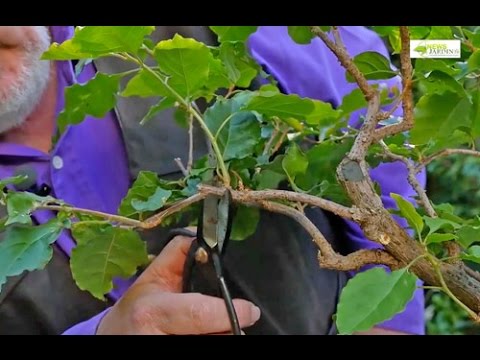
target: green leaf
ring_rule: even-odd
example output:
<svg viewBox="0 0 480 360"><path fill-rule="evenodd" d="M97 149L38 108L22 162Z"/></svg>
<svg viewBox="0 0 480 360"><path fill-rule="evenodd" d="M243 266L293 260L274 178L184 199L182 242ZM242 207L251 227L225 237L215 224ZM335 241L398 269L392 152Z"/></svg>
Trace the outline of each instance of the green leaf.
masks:
<svg viewBox="0 0 480 360"><path fill-rule="evenodd" d="M416 59L415 64L415 73L421 73L425 74L429 73L433 71L440 71L452 76L457 75L461 70L452 66L456 63L450 59Z"/></svg>
<svg viewBox="0 0 480 360"><path fill-rule="evenodd" d="M437 217L438 218L427 217L429 216L423 216L424 221L425 223L429 228L429 234L435 233L439 229L444 229L451 230L456 229L461 226L460 225L450 220Z"/></svg>
<svg viewBox="0 0 480 360"><path fill-rule="evenodd" d="M133 199L131 202L132 207L139 212L152 211L158 210L158 209L162 208L172 194L173 193L169 190L162 189L161 187L157 187L153 195L152 195L145 201L137 199Z"/></svg>
<svg viewBox="0 0 480 360"><path fill-rule="evenodd" d="M414 159L415 157L415 155L412 149L406 146L399 146L396 144L389 144L388 147L391 152L395 154L401 155L405 157L410 157L408 158Z"/></svg>
<svg viewBox="0 0 480 360"><path fill-rule="evenodd" d="M54 201L57 203L61 203L63 201L57 200L50 196L42 197L30 192L10 192L6 195L8 219L5 225L9 225L15 223L31 224L31 220L30 215L37 207L43 204Z"/></svg>
<svg viewBox="0 0 480 360"><path fill-rule="evenodd" d="M242 93L230 99L219 100L205 112L204 117L205 122L210 131L217 137L217 142L225 160L244 158L252 154L261 138L261 132L259 119L257 114L251 111L238 111L242 105L252 94L250 93Z"/></svg>
<svg viewBox="0 0 480 360"><path fill-rule="evenodd" d="M8 216L1 218L0 219L0 232L1 232L5 231L6 225L5 226L7 219L8 221ZM1 287L0 285L0 289L1 291Z"/></svg>
<svg viewBox="0 0 480 360"><path fill-rule="evenodd" d="M30 215L35 208L38 202L28 195L24 192L12 192L7 195L7 207L8 219L4 225L9 225L13 223L30 224L32 223Z"/></svg>
<svg viewBox="0 0 480 360"><path fill-rule="evenodd" d="M401 49L401 42L400 38L399 27L397 26L373 26L373 30L377 32L379 35L387 37L391 46L394 51L393 53L396 54L400 53Z"/></svg>
<svg viewBox="0 0 480 360"><path fill-rule="evenodd" d="M301 44L310 44L312 40L315 36L311 31L309 26L288 26L288 32L290 36L296 43Z"/></svg>
<svg viewBox="0 0 480 360"><path fill-rule="evenodd" d="M280 93L280 91L278 87L276 85L272 84L264 84L258 89L259 93L265 96L272 96Z"/></svg>
<svg viewBox="0 0 480 360"><path fill-rule="evenodd" d="M480 68L480 50L476 50L469 58L467 64L468 64L468 68L470 71L474 71Z"/></svg>
<svg viewBox="0 0 480 360"><path fill-rule="evenodd" d="M164 84L153 74L149 70L141 69L135 76L130 79L125 88L120 95L125 97L134 96L146 97L163 96L167 96L171 95L170 91L166 88Z"/></svg>
<svg viewBox="0 0 480 360"><path fill-rule="evenodd" d="M57 122L60 131L62 134L67 125L80 124L88 114L97 118L103 118L107 112L111 110L116 105L116 93L119 87L120 75L109 75L97 73L95 77L86 84L75 84L66 88L65 101L65 108L59 115Z"/></svg>
<svg viewBox="0 0 480 360"><path fill-rule="evenodd" d="M382 36L386 36L396 29L398 29L398 26L372 26L372 30L373 30Z"/></svg>
<svg viewBox="0 0 480 360"><path fill-rule="evenodd" d="M210 26L210 28L214 33L218 35L218 40L221 42L237 42L235 41L245 42L251 34L257 31L258 26Z"/></svg>
<svg viewBox="0 0 480 360"><path fill-rule="evenodd" d="M354 57L353 61L368 80L388 79L393 77L398 74L392 70L389 60L384 56L378 52L368 51L369 52L364 52ZM347 80L350 82L354 82L353 77L347 72Z"/></svg>
<svg viewBox="0 0 480 360"><path fill-rule="evenodd" d="M256 115L251 112L240 112L235 114L229 123L228 131L220 132L219 141L223 149L223 156L225 161L232 159L242 159L252 154L257 144L260 137L260 124Z"/></svg>
<svg viewBox="0 0 480 360"><path fill-rule="evenodd" d="M347 115L354 111L367 107L367 102L364 95L360 89L356 88L351 92L343 97L343 99L339 109L343 111L343 116Z"/></svg>
<svg viewBox="0 0 480 360"><path fill-rule="evenodd" d="M71 253L71 266L73 278L80 289L89 291L95 297L103 300L105 295L114 287L112 281L115 276L126 278L134 275L138 267L148 262L146 246L137 233L131 230L116 228L102 222L81 222L72 225L72 234L78 244Z"/></svg>
<svg viewBox="0 0 480 360"><path fill-rule="evenodd" d="M7 177L0 180L0 190L3 190L8 185L15 185L21 183L27 179L29 177L26 175L19 175L17 176Z"/></svg>
<svg viewBox="0 0 480 360"><path fill-rule="evenodd" d="M342 188L338 183L336 179L336 169L351 147L353 143L353 139L346 139L338 143L329 141L324 141L314 146L306 152L308 163L308 167L305 174L296 176L295 183L301 188L311 193L310 189L315 189L314 194L317 196L326 197L335 201L342 203L348 202L347 198Z"/></svg>
<svg viewBox="0 0 480 360"><path fill-rule="evenodd" d="M411 132L411 142L416 145L426 144L432 139L439 143L450 139L454 130L462 126L468 127L470 124L469 112L471 108L468 98L461 98L456 93L448 92L441 94L428 94L421 97L417 103L415 110L415 125Z"/></svg>
<svg viewBox="0 0 480 360"><path fill-rule="evenodd" d="M74 35L72 39L67 40L61 44L53 43L49 49L43 55L42 59L61 60L95 58L112 53L125 52L136 53L141 46L145 37L153 32L156 27L150 26L88 26L84 27L76 27Z"/></svg>
<svg viewBox="0 0 480 360"><path fill-rule="evenodd" d="M340 334L351 334L355 332L368 330L377 324L389 319L406 308L406 304L412 299L416 286L416 276L407 271L405 268L388 273L382 268L377 267L355 275L352 279L348 281L340 296L337 313L336 322Z"/></svg>
<svg viewBox="0 0 480 360"><path fill-rule="evenodd" d="M184 129L188 129L189 121L189 115L185 109L186 108L180 107L176 107L174 113L174 120L176 124L180 127Z"/></svg>
<svg viewBox="0 0 480 360"><path fill-rule="evenodd" d="M472 103L470 116L471 122L472 120L471 127L471 134L474 138L478 138L480 135L480 90L476 90L471 93Z"/></svg>
<svg viewBox="0 0 480 360"><path fill-rule="evenodd" d="M228 79L234 84L237 82L241 75L240 71L237 66L236 61L236 56L235 52L236 48L234 43L227 43L222 43L219 49L220 51L219 55L222 62L225 67L227 74Z"/></svg>
<svg viewBox="0 0 480 360"><path fill-rule="evenodd" d="M278 187L279 183L287 179L285 172L282 165L283 160L286 155L278 155L270 162L268 162L268 155L266 160L261 156L257 158L257 162L264 161L264 159L267 162L260 164L256 164L261 168L260 172L256 173L253 178L254 182L257 184L255 188L259 190L262 189L274 189Z"/></svg>
<svg viewBox="0 0 480 360"><path fill-rule="evenodd" d="M255 190L272 189L276 189L280 183L286 179L285 173L280 173L267 169L265 169L254 175L254 180L256 184Z"/></svg>
<svg viewBox="0 0 480 360"><path fill-rule="evenodd" d="M399 28L398 26L374 26L373 28L376 32L382 36L388 36L390 44L393 49L395 54L400 53L401 49L401 42ZM431 31L431 27L425 26L409 26L410 36L411 39L422 39L426 37Z"/></svg>
<svg viewBox="0 0 480 360"><path fill-rule="evenodd" d="M410 29L411 39L417 39L415 40L424 39L431 31L431 27L429 26L412 26L408 28Z"/></svg>
<svg viewBox="0 0 480 360"><path fill-rule="evenodd" d="M165 73L171 76L167 83L182 96L194 98L204 83L208 80L210 63L212 56L206 45L193 39L188 38L184 38L177 33L172 39L159 42L156 46L154 51L154 55L161 70Z"/></svg>
<svg viewBox="0 0 480 360"><path fill-rule="evenodd" d="M252 156L248 156L240 159L233 159L228 162L228 170L233 173L234 172L236 173L234 177L232 177L232 185L235 189L239 183L238 174L244 185L248 188L252 188L251 170L255 169L256 163L256 159Z"/></svg>
<svg viewBox="0 0 480 360"><path fill-rule="evenodd" d="M473 32L467 29L463 29L464 34L467 36L468 40L470 40L475 47L480 47L480 33L476 32Z"/></svg>
<svg viewBox="0 0 480 360"><path fill-rule="evenodd" d="M149 215L148 211L156 206L160 205L157 209L163 206L161 199L167 194L158 189L171 192L167 199L171 199L173 201L178 200L178 195L174 194L180 192L175 183L169 183L160 179L156 173L148 171L141 171L132 185L127 194L122 201L118 211L120 215L132 218L139 219L140 215Z"/></svg>
<svg viewBox="0 0 480 360"><path fill-rule="evenodd" d="M239 205L236 210L235 215L233 222L230 236L231 240L236 240L238 241L243 240L250 236L254 234L258 224L260 217L260 212L258 208L248 207L243 205Z"/></svg>
<svg viewBox="0 0 480 360"><path fill-rule="evenodd" d="M407 221L411 228L416 230L419 235L423 228L424 224L421 216L417 212L413 204L410 202L404 199L400 194L390 193L390 195L395 201L402 215Z"/></svg>
<svg viewBox="0 0 480 360"><path fill-rule="evenodd" d="M454 39L451 28L450 26L432 26L430 30L430 32L427 37L427 39L432 39L443 40Z"/></svg>
<svg viewBox="0 0 480 360"><path fill-rule="evenodd" d="M206 100L208 102L212 101L213 98L218 89L227 89L232 85L232 81L229 79L226 64L222 63L222 60L215 58L212 55L209 60L209 71L208 80L203 84L198 96L201 97L203 96Z"/></svg>
<svg viewBox="0 0 480 360"><path fill-rule="evenodd" d="M248 88L251 82L257 75L261 69L259 65L250 55L247 48L244 43L236 42L223 42L219 48L219 57L225 68L228 79L234 84L241 88Z"/></svg>
<svg viewBox="0 0 480 360"><path fill-rule="evenodd" d="M188 197L192 196L198 192L198 190L197 186L201 183L201 179L197 178L188 178L186 181L187 186L181 191L182 195L186 196L184 197Z"/></svg>
<svg viewBox="0 0 480 360"><path fill-rule="evenodd" d="M150 108L146 115L144 116L140 122L142 126L162 111L172 107L174 106L176 102L174 98L166 97L164 97L155 105L151 107Z"/></svg>
<svg viewBox="0 0 480 360"><path fill-rule="evenodd" d="M53 219L48 222L39 226L19 225L15 224L6 228L4 238L0 243L0 288L6 282L6 278L10 276L20 275L23 271L31 271L44 268L51 258L53 252L50 246L58 237L63 229L62 224L57 219Z"/></svg>
<svg viewBox="0 0 480 360"><path fill-rule="evenodd" d="M312 125L319 124L326 121L326 120L337 119L340 113L332 108L331 104L322 102L322 101L303 98L293 94L287 95L279 93L274 95L267 96L260 94L251 98L244 109L256 111L268 117L276 116L282 119L294 118L305 121Z"/></svg>
<svg viewBox="0 0 480 360"><path fill-rule="evenodd" d="M452 205L448 203L442 203L444 204L435 205L434 208L440 218L452 221L453 223L458 224L457 227L461 224L466 223L463 219L458 216L454 214L454 209Z"/></svg>
<svg viewBox="0 0 480 360"><path fill-rule="evenodd" d="M480 241L480 229L479 227L467 226L462 226L457 232L458 237L458 241L464 248L468 248L469 246L475 242Z"/></svg>
<svg viewBox="0 0 480 360"><path fill-rule="evenodd" d="M473 261L471 262L479 263L480 265L480 246L476 245L471 247L467 250L467 253L461 254L460 258L461 257L464 260Z"/></svg>
<svg viewBox="0 0 480 360"><path fill-rule="evenodd" d="M452 240L457 239L457 236L455 234L439 233L434 233L428 235L425 240L427 245L428 244L435 243L439 243Z"/></svg>
<svg viewBox="0 0 480 360"><path fill-rule="evenodd" d="M422 78L420 83L423 88L424 93L428 94L432 94L436 93L441 95L446 92L451 92L455 93L459 96L466 96L466 93L462 85L455 79L451 76L442 71L434 70L429 72L427 76L423 80Z"/></svg>
<svg viewBox="0 0 480 360"><path fill-rule="evenodd" d="M293 181L297 175L302 174L307 170L308 164L308 160L306 156L296 144L292 144L292 146L288 148L287 152L285 156L282 161L282 166L285 172L289 178Z"/></svg>

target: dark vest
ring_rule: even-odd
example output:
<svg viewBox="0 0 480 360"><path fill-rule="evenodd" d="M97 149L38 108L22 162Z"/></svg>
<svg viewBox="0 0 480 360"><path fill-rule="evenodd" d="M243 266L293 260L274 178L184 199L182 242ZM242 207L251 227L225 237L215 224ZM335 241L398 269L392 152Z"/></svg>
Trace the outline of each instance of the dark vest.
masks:
<svg viewBox="0 0 480 360"><path fill-rule="evenodd" d="M321 269L318 264L316 247L304 230L293 221L283 216L261 211L261 218L256 234L241 242L230 242L225 259L225 264L235 288L240 289L242 294L261 308L262 316L257 324L246 330L246 334L335 334L335 328L332 319L340 292L346 281L345 273ZM54 246L54 256L45 269L26 273L9 279L0 294L0 334L60 334L77 323L87 320L112 304L99 301L77 287L71 276L69 261L65 254ZM133 98L119 98L116 112L126 144L129 166L132 180L142 170L156 171L160 176L171 178L181 176L173 160L176 156L186 160L188 145L187 132L174 123L172 110L163 112L143 126L138 123L156 100ZM337 250L343 248L341 232L333 217L318 209L310 210L306 213ZM214 43L214 35L205 27L170 27L159 27L152 36L154 41L170 38L177 32L186 37L192 37L207 43ZM168 229L160 228L141 233L151 254L158 254L166 240ZM98 70L104 72L120 72L128 69L129 65L116 59L104 58L94 62ZM206 144L199 130L195 128L195 159L206 153Z"/></svg>

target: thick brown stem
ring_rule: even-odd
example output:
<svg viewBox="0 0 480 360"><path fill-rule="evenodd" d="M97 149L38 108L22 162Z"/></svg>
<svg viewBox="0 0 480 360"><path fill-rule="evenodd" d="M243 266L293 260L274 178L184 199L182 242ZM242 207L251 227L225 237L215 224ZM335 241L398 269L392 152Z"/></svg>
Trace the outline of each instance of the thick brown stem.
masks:
<svg viewBox="0 0 480 360"><path fill-rule="evenodd" d="M393 160L401 161L406 165L408 172L408 180L410 184L419 196L420 202L426 211L428 216L433 217L438 217L430 201L427 196L424 188L420 184L416 177L415 167L412 161L400 155L392 153L383 141L380 141L379 143L383 150L385 156Z"/></svg>
<svg viewBox="0 0 480 360"><path fill-rule="evenodd" d="M373 88L369 85L367 80L361 71L357 67L344 47L342 43L338 44L331 40L325 32L321 30L321 28L317 26L312 26L311 31L322 40L329 49L335 54L342 65L352 76L355 80L368 101L372 98L375 92ZM335 36L339 37L338 31Z"/></svg>
<svg viewBox="0 0 480 360"><path fill-rule="evenodd" d="M279 190L242 191L231 190L232 196L235 201L243 203L262 200L282 200L296 202L321 208L344 218L359 222L364 216L356 207L349 208L328 200L323 199L316 196L289 191ZM199 192L205 195L212 194L220 196L224 193L225 189L206 185L198 185Z"/></svg>
<svg viewBox="0 0 480 360"><path fill-rule="evenodd" d="M282 214L293 219L301 225L309 234L319 249L318 258L320 267L325 268L338 270L342 271L357 270L368 264L384 264L389 266L394 269L399 267L399 262L387 252L382 250L361 250L345 256L336 253L320 231L303 213L289 206L269 201L257 200L249 205L258 206L268 211Z"/></svg>
<svg viewBox="0 0 480 360"><path fill-rule="evenodd" d="M360 225L367 238L384 245L385 249L397 259L402 266L406 266L414 260L421 256L425 255L425 250L418 242L411 238L401 226L393 219L388 211L384 208L378 195L372 190L369 178L359 182L347 182L343 180L347 192L354 203L359 206L370 209L371 215ZM440 268L447 285L451 290L460 300L477 313L480 312L480 281L468 275L465 271L464 267L457 264L441 263ZM431 263L424 259L419 259L411 268L417 275L427 283L431 285L441 286L440 282Z"/></svg>
<svg viewBox="0 0 480 360"><path fill-rule="evenodd" d="M320 251L318 257L320 266L324 268L334 269L342 271L357 270L368 264L381 264L389 266L390 269L394 270L400 268L400 263L390 254L383 250L377 249L371 250L363 249L344 256L336 254L334 257L328 258L322 257Z"/></svg>
<svg viewBox="0 0 480 360"><path fill-rule="evenodd" d="M403 116L403 121L399 123L383 127L376 130L374 136L376 142L388 136L400 133L401 132L406 131L412 128L414 124L413 114L413 110L412 73L413 71L410 56L410 36L408 27L404 26L400 26L400 33L402 48L400 55L401 69L403 94L402 98Z"/></svg>
<svg viewBox="0 0 480 360"><path fill-rule="evenodd" d="M365 158L367 151L373 140L373 137L377 123L377 115L380 109L380 101L378 93L374 93L371 100L369 101L364 123L361 128L359 133L355 140L353 145L347 157L352 161L359 161Z"/></svg>
<svg viewBox="0 0 480 360"><path fill-rule="evenodd" d="M387 251L397 259L402 266L406 266L416 259L420 259L410 267L417 275L429 284L441 286L440 280L434 267L430 261L425 259L426 250L405 231L392 217L383 205L381 199L374 190L365 156L368 148L373 141L381 140L386 136L395 134L410 129L413 125L413 101L411 85L412 68L409 56L409 36L407 27L401 27L400 31L402 40L401 65L403 88L403 102L404 120L399 124L376 129L376 121L379 110L378 99L375 95L369 98L367 115L363 126L347 157L342 161L337 169L337 175L340 182L344 187L353 204L363 211L371 213L359 223L367 238L383 245ZM477 313L480 311L480 282L466 273L464 267L459 264L442 263L438 265L445 283L455 296ZM350 64L343 58L344 51L328 39L323 40L337 56L342 64ZM360 88L364 87L364 83L361 78L355 77Z"/></svg>

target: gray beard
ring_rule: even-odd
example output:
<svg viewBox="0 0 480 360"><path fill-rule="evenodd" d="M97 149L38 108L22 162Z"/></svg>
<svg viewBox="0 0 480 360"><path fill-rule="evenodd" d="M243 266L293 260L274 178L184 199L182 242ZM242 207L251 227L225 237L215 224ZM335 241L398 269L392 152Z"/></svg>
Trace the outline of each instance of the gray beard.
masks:
<svg viewBox="0 0 480 360"><path fill-rule="evenodd" d="M47 50L50 44L50 36L47 27L41 26L35 26L39 42L29 46L23 57L21 66L20 73L14 84L4 91L5 100L0 102L0 133L3 133L24 123L28 116L32 113L39 102L48 84L50 76L50 62L45 60L40 60L41 55ZM2 73L2 65L0 61L0 78Z"/></svg>

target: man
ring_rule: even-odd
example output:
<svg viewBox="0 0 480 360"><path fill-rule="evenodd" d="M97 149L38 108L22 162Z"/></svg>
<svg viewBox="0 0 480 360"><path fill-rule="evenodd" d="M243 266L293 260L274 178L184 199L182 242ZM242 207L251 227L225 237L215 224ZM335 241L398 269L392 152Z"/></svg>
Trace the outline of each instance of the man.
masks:
<svg viewBox="0 0 480 360"><path fill-rule="evenodd" d="M88 117L81 125L69 127L53 149L51 137L55 130L55 118L64 105L64 88L76 81L85 82L99 70L111 70L116 64L106 61L98 61L85 67L76 80L70 62L49 63L37 60L51 40L61 43L72 35L72 28L55 27L0 27L0 178L12 175L21 167L35 170L36 184L29 190L48 189L55 196L76 206L114 213L138 170L154 170L161 176L175 176L173 159L186 153L186 136L169 121L151 121L147 128L139 128L138 121L141 115L139 99L120 100L115 112L111 112L101 121ZM205 295L180 293L183 262L192 239L184 237L175 238L136 280L118 281L107 302L100 302L76 288L69 272L68 257L76 243L65 231L55 245L53 259L44 270L24 274L10 279L0 293L0 333L129 334L206 334L229 333L230 326L223 300ZM263 213L258 230L252 237L229 248L226 264L232 271L234 283L250 301L239 299L234 300L240 324L246 333L296 333L319 334L336 333L332 318L346 274L318 268L316 250L308 236L291 221L274 214ZM355 86L346 82L343 69L318 39L304 46L293 43L284 27L261 27L249 40L250 51L256 60L278 80L282 91L330 101L335 107ZM423 297L419 290L404 312L375 329L371 333L423 333ZM335 247L342 247L342 239L348 234L350 248L375 246L364 238L359 228L349 223L332 230L330 219L320 210L314 210L309 216ZM395 192L409 197L413 192L406 180L406 171L401 164L386 164L374 170L373 174L380 183L384 194ZM380 39L364 27L342 28L345 43L352 55L371 49L388 55ZM177 31L206 42L211 35L205 27L158 27L157 39L170 37ZM152 252L165 231L160 230L144 236ZM43 211L34 213L34 222L43 223L55 214ZM149 144L155 147L155 151L145 151ZM391 206L391 199L384 196L385 202ZM385 83L392 86L398 79Z"/></svg>

